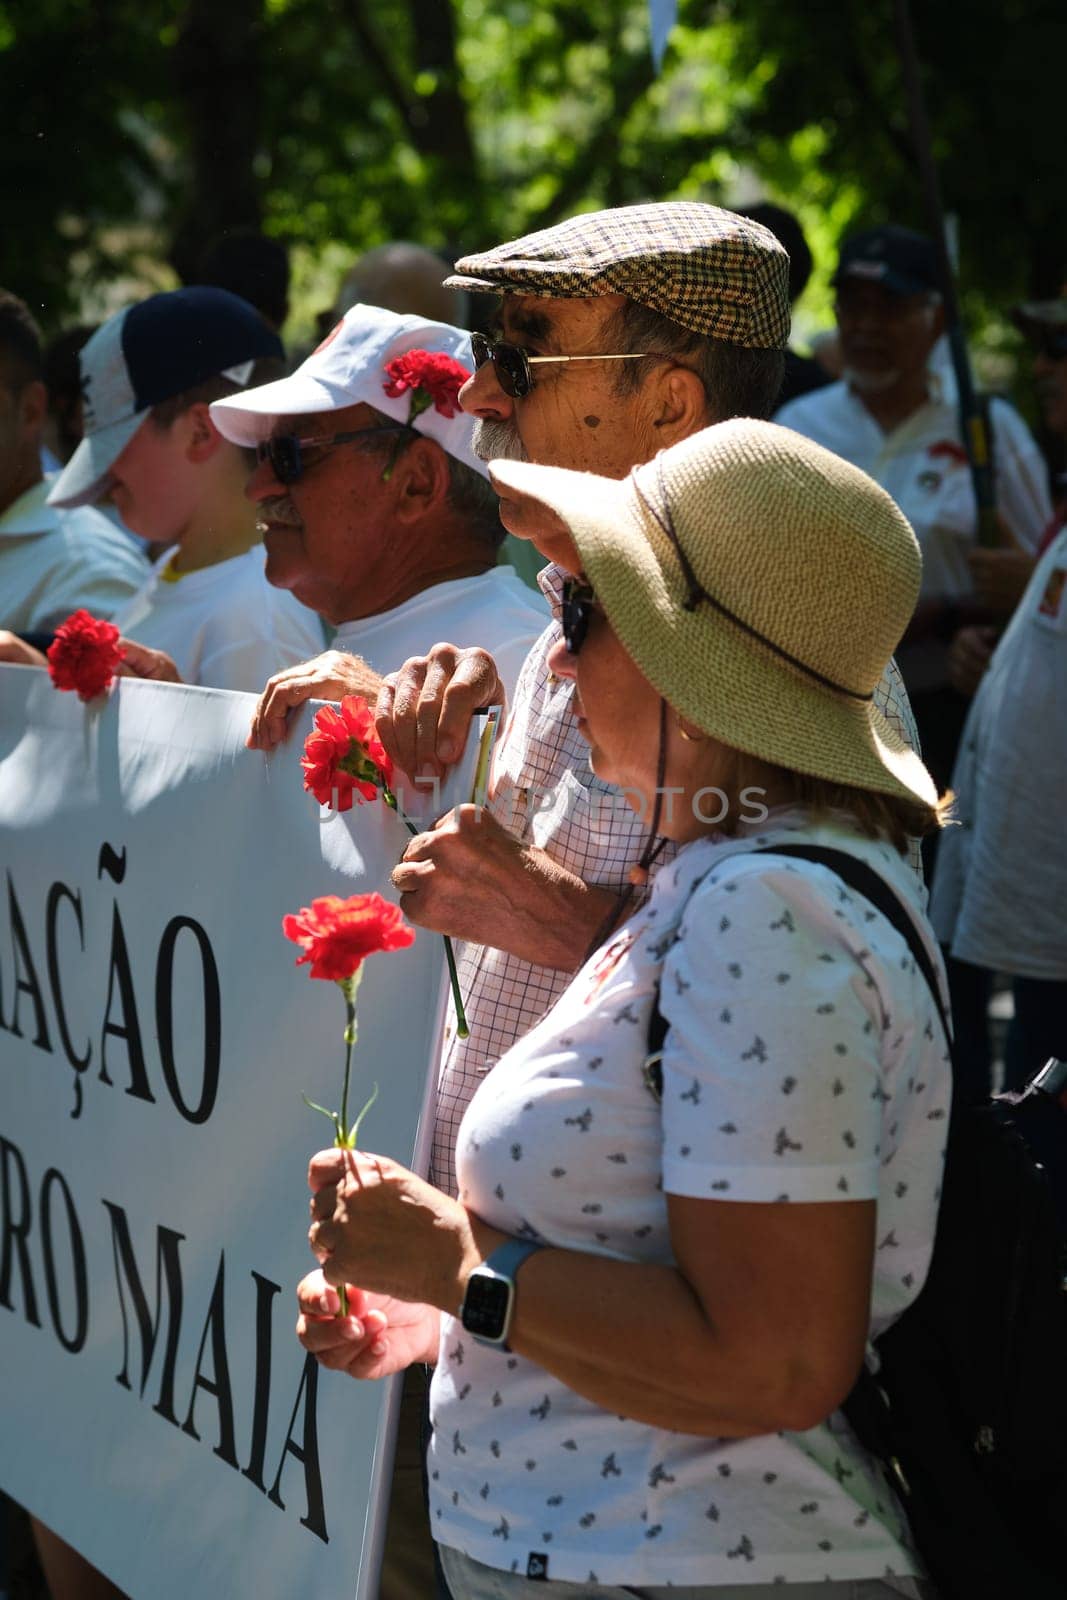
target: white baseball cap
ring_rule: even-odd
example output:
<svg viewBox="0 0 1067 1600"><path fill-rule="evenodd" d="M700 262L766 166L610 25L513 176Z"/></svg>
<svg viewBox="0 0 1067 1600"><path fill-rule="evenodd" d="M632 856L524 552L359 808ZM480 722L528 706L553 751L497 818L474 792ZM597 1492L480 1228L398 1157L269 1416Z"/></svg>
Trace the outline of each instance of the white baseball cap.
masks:
<svg viewBox="0 0 1067 1600"><path fill-rule="evenodd" d="M361 402L435 440L451 456L486 477L486 466L472 449L474 418L459 410L454 393L473 369L469 333L453 326L360 303L352 307L300 367L288 377L212 403L211 418L224 438L247 448L269 438L280 418L334 412ZM419 369L418 354L445 359L429 363L432 381L424 386L417 383Z"/></svg>

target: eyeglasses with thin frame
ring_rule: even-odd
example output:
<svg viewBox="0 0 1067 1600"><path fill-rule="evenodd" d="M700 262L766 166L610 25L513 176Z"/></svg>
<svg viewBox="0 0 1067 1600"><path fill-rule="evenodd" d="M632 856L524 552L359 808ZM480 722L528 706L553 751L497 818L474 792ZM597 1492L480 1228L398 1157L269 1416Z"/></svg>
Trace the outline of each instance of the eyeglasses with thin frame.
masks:
<svg viewBox="0 0 1067 1600"><path fill-rule="evenodd" d="M269 460L273 474L280 483L288 485L299 481L305 472L324 457L320 456L314 461L305 461L303 452L315 449L324 451L369 435L406 431L408 425L399 422L370 426L329 436L310 437L293 435L281 435L256 443L257 462Z"/></svg>
<svg viewBox="0 0 1067 1600"><path fill-rule="evenodd" d="M539 356L530 354L525 348L505 341L492 341L480 333L471 333L472 352L476 371L491 361L501 389L511 398L526 398L536 382L531 369L534 365L597 361L619 361L648 359L651 353L637 352L610 354L563 356Z"/></svg>
<svg viewBox="0 0 1067 1600"><path fill-rule="evenodd" d="M562 591L561 610L561 623L566 649L570 655L575 656L579 653L586 638L596 602L594 590L585 580L571 577L564 580Z"/></svg>

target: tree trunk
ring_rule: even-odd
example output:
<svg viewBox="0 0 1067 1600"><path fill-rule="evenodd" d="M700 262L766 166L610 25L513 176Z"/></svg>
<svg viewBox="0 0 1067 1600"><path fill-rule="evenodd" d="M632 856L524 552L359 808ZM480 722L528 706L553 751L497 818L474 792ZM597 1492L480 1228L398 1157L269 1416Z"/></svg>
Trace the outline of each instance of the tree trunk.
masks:
<svg viewBox="0 0 1067 1600"><path fill-rule="evenodd" d="M176 91L184 107L189 131L189 177L187 194L179 212L170 259L184 281L194 272L205 245L225 230L235 227L259 228L262 215L260 185L253 168L260 135L260 73L259 46L262 0L188 0L175 50Z"/></svg>

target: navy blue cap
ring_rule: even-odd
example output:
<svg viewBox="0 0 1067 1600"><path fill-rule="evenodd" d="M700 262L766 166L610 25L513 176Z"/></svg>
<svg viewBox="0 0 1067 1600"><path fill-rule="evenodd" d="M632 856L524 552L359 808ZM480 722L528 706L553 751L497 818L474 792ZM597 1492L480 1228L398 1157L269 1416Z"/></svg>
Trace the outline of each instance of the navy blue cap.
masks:
<svg viewBox="0 0 1067 1600"><path fill-rule="evenodd" d="M931 238L899 225L887 224L857 233L845 240L841 248L838 265L832 281L836 288L846 281L875 282L892 294L903 296L941 291L941 281L937 253Z"/></svg>
<svg viewBox="0 0 1067 1600"><path fill-rule="evenodd" d="M112 317L98 329L80 352L84 437L48 496L49 503L72 507L98 498L106 486L108 472L151 408L219 375L244 388L255 362L266 357L284 361L284 349L279 338L250 304L227 290L207 285L156 294Z"/></svg>

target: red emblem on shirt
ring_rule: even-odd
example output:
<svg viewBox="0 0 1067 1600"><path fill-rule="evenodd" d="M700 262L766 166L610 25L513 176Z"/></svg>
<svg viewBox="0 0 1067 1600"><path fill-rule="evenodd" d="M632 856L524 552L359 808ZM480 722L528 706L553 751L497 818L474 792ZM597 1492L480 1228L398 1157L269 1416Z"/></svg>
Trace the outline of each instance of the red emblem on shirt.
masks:
<svg viewBox="0 0 1067 1600"><path fill-rule="evenodd" d="M1050 574L1038 609L1040 614L1055 619L1059 617L1067 582L1067 569L1057 566Z"/></svg>

